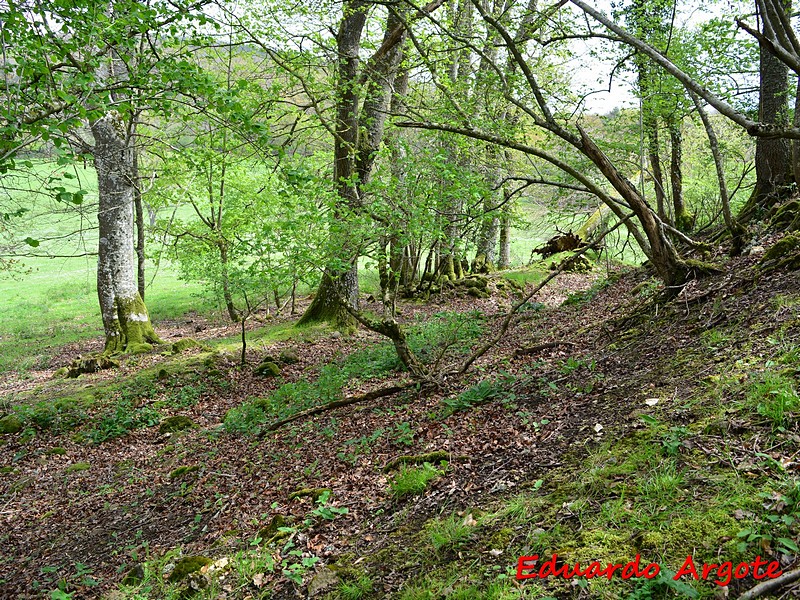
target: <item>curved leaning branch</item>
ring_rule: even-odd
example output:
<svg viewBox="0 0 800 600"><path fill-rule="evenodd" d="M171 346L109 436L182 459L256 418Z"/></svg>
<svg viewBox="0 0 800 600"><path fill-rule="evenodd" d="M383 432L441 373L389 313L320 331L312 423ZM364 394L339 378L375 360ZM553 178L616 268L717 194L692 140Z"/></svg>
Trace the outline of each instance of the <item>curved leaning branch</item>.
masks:
<svg viewBox="0 0 800 600"><path fill-rule="evenodd" d="M603 13L581 0L570 0L570 2L592 17L618 36L624 42L647 56L681 83L690 92L702 98L720 113L746 130L750 136L765 138L781 138L800 139L800 128L796 127L787 128L779 126L757 122L750 119L710 91L681 69L655 48L630 33L615 23Z"/></svg>

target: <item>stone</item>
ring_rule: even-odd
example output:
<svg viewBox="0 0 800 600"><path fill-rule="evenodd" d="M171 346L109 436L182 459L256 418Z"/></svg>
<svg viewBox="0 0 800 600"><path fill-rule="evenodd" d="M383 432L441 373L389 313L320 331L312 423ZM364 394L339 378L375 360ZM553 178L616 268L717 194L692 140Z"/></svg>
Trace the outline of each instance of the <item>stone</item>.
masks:
<svg viewBox="0 0 800 600"><path fill-rule="evenodd" d="M263 362L257 366L254 372L256 375L264 377L277 377L281 372L280 368L276 363L269 361Z"/></svg>
<svg viewBox="0 0 800 600"><path fill-rule="evenodd" d="M189 556L181 559L177 562L169 577L169 582L177 582L186 579L190 574L198 572L204 567L211 565L213 562L210 558L203 556Z"/></svg>
<svg viewBox="0 0 800 600"><path fill-rule="evenodd" d="M0 419L0 435L14 434L20 432L23 428L23 424L20 418L16 414L11 414Z"/></svg>
<svg viewBox="0 0 800 600"><path fill-rule="evenodd" d="M310 598L318 596L331 590L339 585L339 579L335 572L326 567L322 567L314 576L309 583L307 590L308 596Z"/></svg>
<svg viewBox="0 0 800 600"><path fill-rule="evenodd" d="M143 581L145 577L145 573L143 565L137 564L126 573L122 580L122 584L125 585L133 586L137 585Z"/></svg>
<svg viewBox="0 0 800 600"><path fill-rule="evenodd" d="M298 353L296 349L288 348L281 351L279 359L282 363L289 365L296 364L300 362L300 358Z"/></svg>
<svg viewBox="0 0 800 600"><path fill-rule="evenodd" d="M195 427L195 423L189 417L177 415L179 416L174 416L166 417L161 423L159 427L159 433L162 434L171 433L181 431Z"/></svg>
<svg viewBox="0 0 800 600"><path fill-rule="evenodd" d="M172 344L172 354L179 354L187 350L194 348L198 348L202 347L202 344L196 340L192 338L184 338Z"/></svg>

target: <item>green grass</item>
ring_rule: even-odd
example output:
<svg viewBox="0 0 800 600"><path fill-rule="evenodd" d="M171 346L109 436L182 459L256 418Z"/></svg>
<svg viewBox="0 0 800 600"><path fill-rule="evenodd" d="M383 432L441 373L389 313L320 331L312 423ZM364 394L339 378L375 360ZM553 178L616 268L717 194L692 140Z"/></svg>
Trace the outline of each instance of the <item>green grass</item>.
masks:
<svg viewBox="0 0 800 600"><path fill-rule="evenodd" d="M429 463L425 463L421 466L401 466L400 469L390 481L390 488L395 498L401 499L407 496L421 494L426 490L429 483L442 475L448 466L445 462L440 470Z"/></svg>

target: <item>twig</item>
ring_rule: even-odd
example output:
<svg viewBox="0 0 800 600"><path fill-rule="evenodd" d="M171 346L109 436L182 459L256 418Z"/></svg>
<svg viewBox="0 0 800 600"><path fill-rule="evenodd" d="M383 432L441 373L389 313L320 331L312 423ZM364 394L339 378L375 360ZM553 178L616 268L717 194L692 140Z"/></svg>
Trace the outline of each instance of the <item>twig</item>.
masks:
<svg viewBox="0 0 800 600"><path fill-rule="evenodd" d="M268 432L274 431L291 422L313 416L332 409L369 401L395 394L412 387L415 383L407 383L400 385L394 385L372 391L362 395L330 402L314 408L302 411L284 419L274 422L261 432L258 437L262 437Z"/></svg>
<svg viewBox="0 0 800 600"><path fill-rule="evenodd" d="M787 572L777 578L765 581L755 586L743 594L739 596L738 600L750 600L775 592L783 587L800 579L800 568Z"/></svg>

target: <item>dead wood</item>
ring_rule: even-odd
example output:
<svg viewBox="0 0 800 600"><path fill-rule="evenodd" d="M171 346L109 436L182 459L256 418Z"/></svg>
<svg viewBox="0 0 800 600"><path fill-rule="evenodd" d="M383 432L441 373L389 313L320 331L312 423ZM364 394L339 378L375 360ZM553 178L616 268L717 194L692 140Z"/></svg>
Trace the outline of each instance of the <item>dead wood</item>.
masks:
<svg viewBox="0 0 800 600"><path fill-rule="evenodd" d="M372 391L362 395L335 401L297 413L289 417L282 419L271 424L260 433L258 437L262 437L268 432L274 431L289 423L325 412L336 408L348 406L359 403L366 402L398 393L412 387L414 383L407 383L400 385L394 385Z"/></svg>
<svg viewBox="0 0 800 600"><path fill-rule="evenodd" d="M773 594L784 587L800 579L800 568L787 572L777 578L765 581L757 585L738 597L738 600L751 600L769 594Z"/></svg>

